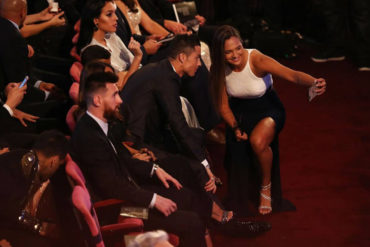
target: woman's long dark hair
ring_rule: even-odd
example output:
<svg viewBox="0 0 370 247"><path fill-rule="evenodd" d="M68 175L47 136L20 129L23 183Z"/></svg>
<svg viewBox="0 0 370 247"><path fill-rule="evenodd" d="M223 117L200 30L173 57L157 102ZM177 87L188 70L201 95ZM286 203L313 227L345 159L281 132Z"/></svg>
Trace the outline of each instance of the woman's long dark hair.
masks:
<svg viewBox="0 0 370 247"><path fill-rule="evenodd" d="M222 25L224 26L219 27L215 33L213 40L211 52L211 56L212 64L210 70L210 75L212 94L216 108L219 109L221 101L221 91L225 83L225 69L226 65L225 63L224 46L226 41L232 37L236 37L241 40L239 32L231 26L227 25Z"/></svg>
<svg viewBox="0 0 370 247"><path fill-rule="evenodd" d="M81 49L91 42L93 35L93 34L97 27L95 26L94 19L99 17L101 13L103 8L107 2L111 2L114 3L114 1L112 0L87 0L82 12L81 17L80 32L78 41L76 45L77 51L79 54L81 50Z"/></svg>

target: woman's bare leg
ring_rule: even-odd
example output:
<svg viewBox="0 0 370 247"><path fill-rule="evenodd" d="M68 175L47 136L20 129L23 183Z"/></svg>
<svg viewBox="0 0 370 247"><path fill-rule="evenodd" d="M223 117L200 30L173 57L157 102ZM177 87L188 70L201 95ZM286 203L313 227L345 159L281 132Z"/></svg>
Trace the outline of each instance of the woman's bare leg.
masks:
<svg viewBox="0 0 370 247"><path fill-rule="evenodd" d="M275 135L275 123L272 118L268 117L261 120L255 127L252 132L250 136L250 140L251 146L254 152L261 167L262 173L262 186L265 186L266 189L261 189L261 195L263 191L265 197L261 196L260 206L259 211L262 214L267 214L271 212L271 200L267 199L271 197L271 187L272 186L268 187L271 181L271 172L273 156L272 150L270 145Z"/></svg>

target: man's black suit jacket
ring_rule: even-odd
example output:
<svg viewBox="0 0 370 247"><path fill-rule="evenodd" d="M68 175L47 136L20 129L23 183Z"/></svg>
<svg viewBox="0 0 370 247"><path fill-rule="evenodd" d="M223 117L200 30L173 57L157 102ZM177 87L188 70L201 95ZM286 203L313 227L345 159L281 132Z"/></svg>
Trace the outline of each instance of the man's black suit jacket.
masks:
<svg viewBox="0 0 370 247"><path fill-rule="evenodd" d="M33 87L36 81L37 80L30 75L30 67L28 55L28 48L26 43L24 39L21 35L19 31L9 20L0 17L0 28L1 32L0 39L0 92L3 92L4 88L10 82L21 82L27 74L30 78L27 82L28 87L27 89L27 93L25 97L28 98L42 101L46 95L42 91L38 90ZM31 92L32 96L29 95Z"/></svg>
<svg viewBox="0 0 370 247"><path fill-rule="evenodd" d="M190 128L187 123L183 114L180 98L180 89L181 79L173 69L169 61L166 59L156 63L148 64L131 76L122 91L121 96L125 105L124 109L128 109L129 113L127 117L128 129L133 135L141 139L147 144L170 151L171 140L174 140L179 147L181 152L189 157L194 158L199 161L203 161L205 158L203 143L204 132L200 129Z"/></svg>
<svg viewBox="0 0 370 247"><path fill-rule="evenodd" d="M96 121L87 114L84 115L77 124L71 139L72 153L73 158L81 168L85 175L94 195L100 199L116 198L128 201L138 206L148 207L153 197L153 193L139 188L133 180L129 172L130 170L134 174L139 174L142 180L150 178L150 173L153 166L149 163L132 159L128 151L120 142L120 132L119 128L113 128L114 136L108 138ZM115 150L113 148L109 140L113 143Z"/></svg>

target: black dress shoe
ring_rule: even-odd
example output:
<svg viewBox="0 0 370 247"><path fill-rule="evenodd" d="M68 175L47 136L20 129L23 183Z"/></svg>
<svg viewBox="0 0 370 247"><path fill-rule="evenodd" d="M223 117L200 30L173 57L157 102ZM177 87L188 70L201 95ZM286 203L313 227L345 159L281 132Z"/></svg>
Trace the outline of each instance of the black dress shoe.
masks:
<svg viewBox="0 0 370 247"><path fill-rule="evenodd" d="M220 232L221 233L233 236L246 236L250 237L252 236L256 236L271 229L271 224L267 222L261 222L247 221L235 218L234 218L229 221L225 223L220 223L218 222L214 223L214 227L213 229Z"/></svg>

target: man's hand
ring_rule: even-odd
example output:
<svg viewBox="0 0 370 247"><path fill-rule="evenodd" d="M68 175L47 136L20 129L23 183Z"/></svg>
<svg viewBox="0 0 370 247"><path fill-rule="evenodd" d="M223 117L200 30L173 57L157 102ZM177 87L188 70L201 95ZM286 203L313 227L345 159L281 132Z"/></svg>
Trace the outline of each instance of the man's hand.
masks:
<svg viewBox="0 0 370 247"><path fill-rule="evenodd" d="M156 174L159 179L163 184L166 188L168 188L170 187L167 181L168 181L174 184L177 189L180 190L182 187L182 185L174 178L161 168L159 166L156 170Z"/></svg>
<svg viewBox="0 0 370 247"><path fill-rule="evenodd" d="M63 26L66 25L66 21L64 17L61 16L64 15L64 11L63 11L59 13L54 16L48 21L50 25L51 26L55 26L55 27L59 26Z"/></svg>
<svg viewBox="0 0 370 247"><path fill-rule="evenodd" d="M52 84L53 83L41 82L39 86L39 89L45 91L51 92L56 89L56 85Z"/></svg>
<svg viewBox="0 0 370 247"><path fill-rule="evenodd" d="M141 153L144 153L150 156L151 157L151 161L157 161L157 157L155 156L153 152L146 148L142 148L138 151Z"/></svg>
<svg viewBox="0 0 370 247"><path fill-rule="evenodd" d="M198 15L196 15L195 18L196 19L198 20L200 26L203 26L205 23L206 22L206 18L202 16Z"/></svg>
<svg viewBox="0 0 370 247"><path fill-rule="evenodd" d="M6 102L5 102L14 112L15 107L19 105L23 99L25 92L26 94L27 85L25 85L21 88L19 88L20 83L8 83L5 88L4 91L7 98Z"/></svg>
<svg viewBox="0 0 370 247"><path fill-rule="evenodd" d="M214 195L215 191L216 193L217 187L215 183L215 177L212 172L210 168L206 168L207 173L210 179L206 184L204 188L207 192L211 191Z"/></svg>
<svg viewBox="0 0 370 247"><path fill-rule="evenodd" d="M39 21L47 21L51 19L55 16L55 13L50 12L50 11L52 7L53 6L50 6L46 8L40 12L39 13Z"/></svg>
<svg viewBox="0 0 370 247"><path fill-rule="evenodd" d="M134 154L133 153L132 158L147 162L151 161L151 156L146 153L142 153L138 152Z"/></svg>
<svg viewBox="0 0 370 247"><path fill-rule="evenodd" d="M28 114L17 109L13 109L13 117L18 119L24 127L27 127L25 120L32 122L36 122L37 119L39 119L39 117L29 114Z"/></svg>
<svg viewBox="0 0 370 247"><path fill-rule="evenodd" d="M164 20L164 24L165 28L174 33L175 34L183 34L187 33L187 27L184 25L180 23L174 21L168 20Z"/></svg>
<svg viewBox="0 0 370 247"><path fill-rule="evenodd" d="M168 216L177 210L177 206L176 203L169 199L163 197L157 194L156 200L154 205L157 210L161 212L166 216Z"/></svg>
<svg viewBox="0 0 370 247"><path fill-rule="evenodd" d="M148 39L148 41L147 39L143 45L144 48L147 54L152 55L156 53L160 47L161 47L162 43L160 43L153 39Z"/></svg>

